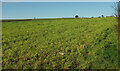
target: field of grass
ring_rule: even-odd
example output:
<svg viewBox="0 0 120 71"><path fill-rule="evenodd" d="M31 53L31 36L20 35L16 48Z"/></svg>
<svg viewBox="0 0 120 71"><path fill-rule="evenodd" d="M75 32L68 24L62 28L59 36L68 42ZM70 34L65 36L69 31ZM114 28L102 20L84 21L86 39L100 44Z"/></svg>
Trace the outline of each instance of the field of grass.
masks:
<svg viewBox="0 0 120 71"><path fill-rule="evenodd" d="M62 69L60 68L66 69L70 68L71 69L117 69L118 67L118 47L117 34L115 25L117 25L116 19L113 17L109 17L107 18L100 18L80 19L64 19L44 20L23 21L9 22L3 22L2 25L2 43L3 69L22 69L20 68L27 69Z"/></svg>

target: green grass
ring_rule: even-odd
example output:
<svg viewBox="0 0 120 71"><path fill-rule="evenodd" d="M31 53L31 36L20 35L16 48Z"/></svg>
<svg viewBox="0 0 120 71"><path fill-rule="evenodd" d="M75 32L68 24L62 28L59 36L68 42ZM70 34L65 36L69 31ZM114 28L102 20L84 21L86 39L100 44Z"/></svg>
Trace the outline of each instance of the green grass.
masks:
<svg viewBox="0 0 120 71"><path fill-rule="evenodd" d="M27 69L62 69L60 68L69 69L67 68L74 69L117 69L118 67L118 51L117 53L118 47L117 34L115 25L117 25L116 19L113 17L110 17L106 18L100 18L80 19L65 19L45 20L35 20L31 21L3 22L2 25L2 50L3 56L3 69L22 69L20 68Z"/></svg>

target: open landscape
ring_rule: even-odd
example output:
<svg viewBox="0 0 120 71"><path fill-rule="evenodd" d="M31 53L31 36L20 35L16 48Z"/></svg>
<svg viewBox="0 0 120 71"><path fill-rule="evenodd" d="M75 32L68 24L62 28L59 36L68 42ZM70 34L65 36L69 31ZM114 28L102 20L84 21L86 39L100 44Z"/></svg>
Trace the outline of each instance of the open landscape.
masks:
<svg viewBox="0 0 120 71"><path fill-rule="evenodd" d="M19 21L3 22L2 25L2 53L3 63L2 65L3 69L117 69L118 67L118 44L117 31L116 27L118 24L115 17L104 17L102 18L85 18L59 19L35 19L28 21Z"/></svg>

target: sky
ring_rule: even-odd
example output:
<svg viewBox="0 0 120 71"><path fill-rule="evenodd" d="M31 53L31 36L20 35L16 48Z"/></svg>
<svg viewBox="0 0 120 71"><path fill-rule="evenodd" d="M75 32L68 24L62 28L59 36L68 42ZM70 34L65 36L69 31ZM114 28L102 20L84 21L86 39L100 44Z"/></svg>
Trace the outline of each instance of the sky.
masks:
<svg viewBox="0 0 120 71"><path fill-rule="evenodd" d="M120 0L0 0L3 2L69 2L67 1L72 2L118 2Z"/></svg>
<svg viewBox="0 0 120 71"><path fill-rule="evenodd" d="M5 19L17 19L38 18L56 18L75 17L73 16L78 15L80 17L97 17L102 15L106 16L110 16L113 15L114 11L112 7L113 5L114 7L114 3L112 2L3 2L2 5L2 18Z"/></svg>

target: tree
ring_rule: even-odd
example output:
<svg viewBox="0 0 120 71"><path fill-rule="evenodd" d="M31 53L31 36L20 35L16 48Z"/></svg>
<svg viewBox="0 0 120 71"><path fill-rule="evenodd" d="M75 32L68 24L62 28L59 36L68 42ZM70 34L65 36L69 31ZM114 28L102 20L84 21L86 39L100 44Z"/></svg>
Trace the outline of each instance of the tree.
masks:
<svg viewBox="0 0 120 71"><path fill-rule="evenodd" d="M76 15L75 18L78 18L80 16Z"/></svg>
<svg viewBox="0 0 120 71"><path fill-rule="evenodd" d="M114 16L116 17L118 24L119 25L116 25L117 30L118 34L118 39L120 42L120 1L113 4L115 4L115 5L111 7L114 9Z"/></svg>
<svg viewBox="0 0 120 71"><path fill-rule="evenodd" d="M118 6L117 9L117 15L118 25L117 29L118 31L118 39L120 42L120 0L117 5Z"/></svg>
<svg viewBox="0 0 120 71"><path fill-rule="evenodd" d="M113 15L116 17L118 17L118 15L119 11L118 13L119 8L118 10L120 2L116 2L115 2L113 7L112 5L112 7L114 11Z"/></svg>
<svg viewBox="0 0 120 71"><path fill-rule="evenodd" d="M104 15L101 15L101 17L104 17Z"/></svg>

